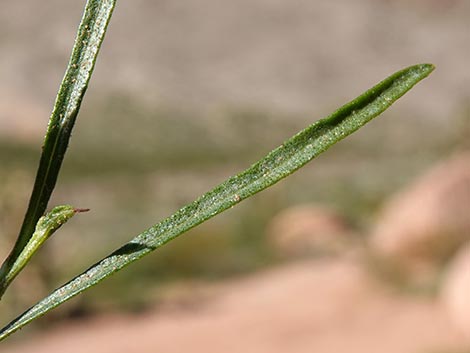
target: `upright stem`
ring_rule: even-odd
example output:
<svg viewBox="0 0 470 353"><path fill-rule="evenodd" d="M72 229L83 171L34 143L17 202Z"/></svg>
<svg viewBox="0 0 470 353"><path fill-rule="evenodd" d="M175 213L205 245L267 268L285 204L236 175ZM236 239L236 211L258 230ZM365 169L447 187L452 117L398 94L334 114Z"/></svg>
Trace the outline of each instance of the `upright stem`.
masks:
<svg viewBox="0 0 470 353"><path fill-rule="evenodd" d="M12 250L0 269L0 299L8 286L6 279L15 262L33 235L38 220L44 214L53 190L54 189L75 121L88 85L105 32L117 0L88 0L85 9L79 28L69 63L60 87L49 122L33 189L23 223L16 242Z"/></svg>

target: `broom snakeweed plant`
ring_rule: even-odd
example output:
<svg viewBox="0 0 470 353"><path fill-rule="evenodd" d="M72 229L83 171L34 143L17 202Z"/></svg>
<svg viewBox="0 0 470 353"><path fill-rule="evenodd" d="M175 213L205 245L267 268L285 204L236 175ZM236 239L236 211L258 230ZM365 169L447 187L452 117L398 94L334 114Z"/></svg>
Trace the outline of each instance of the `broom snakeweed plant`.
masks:
<svg viewBox="0 0 470 353"><path fill-rule="evenodd" d="M345 105L329 116L316 122L286 141L263 158L241 173L232 177L164 220L140 234L126 244L47 296L0 330L0 341L12 333L66 301L199 224L232 207L241 201L270 186L289 175L342 139L349 135L380 114L415 85L433 71L434 66L430 64L418 64L397 72ZM112 0L88 0L65 76L62 82L49 123L32 195L18 239L0 271L0 296L4 292L13 279L50 235L77 212L82 211L69 206L58 206L42 218L56 181L78 111L87 86L116 1Z"/></svg>

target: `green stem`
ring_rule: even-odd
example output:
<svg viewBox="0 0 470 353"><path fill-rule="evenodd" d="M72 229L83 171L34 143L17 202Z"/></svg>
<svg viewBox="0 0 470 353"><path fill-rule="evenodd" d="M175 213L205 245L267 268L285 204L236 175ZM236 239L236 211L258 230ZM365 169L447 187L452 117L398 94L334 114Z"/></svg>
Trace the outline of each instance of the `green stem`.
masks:
<svg viewBox="0 0 470 353"><path fill-rule="evenodd" d="M6 278L21 253L30 240L39 219L44 213L56 183L58 176L76 118L96 61L97 56L107 28L116 0L88 0L85 9L79 28L67 70L61 84L49 122L33 189L23 223L14 247L0 269L0 299L4 293L9 283Z"/></svg>

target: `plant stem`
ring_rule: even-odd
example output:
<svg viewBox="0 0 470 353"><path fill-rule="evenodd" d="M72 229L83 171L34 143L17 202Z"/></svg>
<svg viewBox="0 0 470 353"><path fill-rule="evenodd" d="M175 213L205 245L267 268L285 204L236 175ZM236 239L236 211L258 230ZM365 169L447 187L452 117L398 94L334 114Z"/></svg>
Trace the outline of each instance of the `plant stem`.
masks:
<svg viewBox="0 0 470 353"><path fill-rule="evenodd" d="M66 72L60 87L48 125L41 156L33 189L23 223L14 247L0 269L0 299L10 283L6 279L19 256L32 237L38 220L44 213L56 183L76 118L96 61L97 56L116 2L116 0L88 0L86 5Z"/></svg>

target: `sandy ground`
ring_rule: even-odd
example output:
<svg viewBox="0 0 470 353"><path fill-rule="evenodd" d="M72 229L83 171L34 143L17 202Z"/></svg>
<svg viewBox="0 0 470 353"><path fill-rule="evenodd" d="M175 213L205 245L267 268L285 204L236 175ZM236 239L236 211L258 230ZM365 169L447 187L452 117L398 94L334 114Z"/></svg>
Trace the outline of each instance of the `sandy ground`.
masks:
<svg viewBox="0 0 470 353"><path fill-rule="evenodd" d="M282 352L377 353L461 352L465 347L463 337L454 329L446 314L437 302L421 297L405 296L387 289L374 280L358 265L350 261L322 260L292 264L218 286L206 300L190 309L155 310L136 316L105 316L65 325L31 336L22 344L4 346L9 353L98 352L102 353L147 352L268 352L273 353Z"/></svg>
<svg viewBox="0 0 470 353"><path fill-rule="evenodd" d="M87 98L115 94L147 101L151 105L174 106L192 111L216 111L224 107L254 107L263 111L312 113L319 118L400 68L420 62L433 62L438 68L429 80L394 109L404 115L404 124L411 116L433 121L444 131L448 127L450 118L461 113L470 94L470 75L468 70L470 33L468 25L470 3L465 0L416 0L412 1L338 0L333 1L197 0L168 1L141 0L118 2L96 69ZM1 2L4 9L0 14L0 135L26 129L35 130L40 142L57 87L63 75L84 1L65 2L58 0L37 1L29 0L21 1L8 0ZM19 103L16 109L11 109L11 103L20 101L29 105L26 113ZM34 108L37 114L28 113Z"/></svg>

